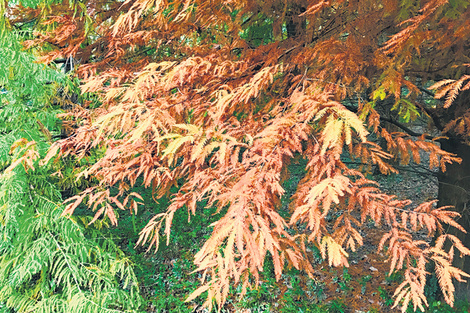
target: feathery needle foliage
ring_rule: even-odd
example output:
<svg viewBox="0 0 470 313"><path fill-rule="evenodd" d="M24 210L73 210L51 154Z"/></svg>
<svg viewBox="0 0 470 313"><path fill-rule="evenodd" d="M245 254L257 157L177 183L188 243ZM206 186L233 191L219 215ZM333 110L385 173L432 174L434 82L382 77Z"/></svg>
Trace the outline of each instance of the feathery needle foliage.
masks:
<svg viewBox="0 0 470 313"><path fill-rule="evenodd" d="M3 30L0 46L0 85L2 89L0 113L0 164L2 168L0 181L0 303L11 312L84 312L138 312L142 301L131 262L110 239L103 238L96 230L88 229L76 221L60 217L64 209L62 196L56 186L57 180L53 175L55 166L38 166L39 159L44 156L50 146L52 136L60 131L60 122L55 115L61 111L52 105L52 99L57 95L58 86L67 87L66 77L57 71L34 63L34 58L30 53L22 51L18 33Z"/></svg>
<svg viewBox="0 0 470 313"><path fill-rule="evenodd" d="M267 1L142 0L108 1L96 0L64 1L43 4L36 10L8 2L9 24L19 27L33 19L36 33L24 46L35 49L44 63L57 63L59 58L71 60L86 100L70 109L64 118L71 120L75 128L74 134L54 143L44 159L45 165L59 158L80 161L100 151L100 155L78 175L79 179L89 179L97 183L67 199L63 215L72 218L74 211L83 203L95 211L94 221L107 219L116 226L119 210L137 211L143 200L135 188L140 185L151 189L154 200L169 196L171 201L166 210L155 215L141 231L139 243L158 249L161 235L167 236L168 245L174 215L179 210L187 210L189 218L200 211L201 205L215 208L224 215L212 225L213 231L194 259L203 284L189 296L188 301L200 296L206 296L206 307L223 306L232 285L241 285L241 295L250 287L259 285L265 259L272 258L276 280L287 267L293 267L310 276L314 273L310 250L315 245L330 266L348 266L349 251L354 251L365 242L359 227L369 219L388 228L378 247L389 255L391 273L403 271L405 280L396 289L394 306L401 306L403 313L409 304L422 310L427 303L424 293L427 263L433 262L445 300L452 305L454 301L454 282L470 276L454 265L454 251L463 256L470 252L457 237L443 231L449 225L462 232L466 230L454 220L460 216L445 205L437 208L435 201L416 204L382 192L377 183L366 176L374 169L383 174L399 172L393 162L421 164L422 154L429 155L429 168L441 171L464 160L440 147L446 138L417 133L408 123L427 118L442 135L452 136L459 142L468 141L469 108L464 96L470 85L466 76L470 33L470 12L467 1L426 0L344 1L271 0ZM306 160L305 171L289 203L290 212L284 212L281 199L285 193L282 184L289 176L288 165L298 158ZM421 231L437 241L416 240L413 234ZM431 99L429 87L437 89L436 99ZM27 164L34 157L25 154L22 160Z"/></svg>

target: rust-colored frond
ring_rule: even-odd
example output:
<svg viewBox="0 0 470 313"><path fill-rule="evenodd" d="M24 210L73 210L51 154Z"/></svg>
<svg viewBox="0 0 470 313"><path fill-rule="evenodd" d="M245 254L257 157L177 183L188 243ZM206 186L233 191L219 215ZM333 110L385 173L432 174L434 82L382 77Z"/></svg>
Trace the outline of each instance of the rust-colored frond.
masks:
<svg viewBox="0 0 470 313"><path fill-rule="evenodd" d="M33 162L40 157L39 153L37 150L35 141L28 141L25 137L17 140L11 145L10 150L10 154L15 154L16 158L3 172L3 174L7 174L13 171L19 164L23 164L23 166L26 172L29 170L35 170Z"/></svg>
<svg viewBox="0 0 470 313"><path fill-rule="evenodd" d="M469 79L470 81L470 75L464 75L458 80L444 80L433 85L428 89L434 89L437 91L435 95L435 99L440 99L446 96L444 105L444 109L450 107L457 97L457 95L462 91L470 89ZM464 85L465 81L467 83Z"/></svg>
<svg viewBox="0 0 470 313"><path fill-rule="evenodd" d="M421 9L418 15L412 17L402 23L409 25L401 31L396 34L389 39L382 49L387 53L395 53L403 49L408 45L414 46L416 49L419 45L415 44L416 37L413 36L420 26L424 23L441 7L448 2L444 0L433 0L427 2Z"/></svg>
<svg viewBox="0 0 470 313"><path fill-rule="evenodd" d="M332 237L328 236L323 236L320 243L320 251L324 259L328 259L329 266L344 266L348 267L349 265L347 261L348 254L346 252Z"/></svg>
<svg viewBox="0 0 470 313"><path fill-rule="evenodd" d="M429 249L430 258L435 262L435 269L439 284L443 293L445 301L452 306L454 302L454 293L455 289L452 280L453 278L460 282L466 281L462 277L470 277L470 275L453 266L452 267L453 251L454 246L458 248L460 252L466 255L470 254L470 250L464 247L456 237L451 235L442 235L437 239L435 247ZM442 244L446 239L450 239L454 244L448 252L442 250Z"/></svg>
<svg viewBox="0 0 470 313"><path fill-rule="evenodd" d="M394 294L395 300L394 304L391 308L401 305L401 311L404 312L406 311L411 300L415 310L418 308L423 311L424 309L424 305L428 306L426 298L424 295L424 288L426 280L426 273L424 269L424 258L420 258L420 260L418 263L418 267L411 267L405 271L404 275L405 279L399 286L396 290Z"/></svg>

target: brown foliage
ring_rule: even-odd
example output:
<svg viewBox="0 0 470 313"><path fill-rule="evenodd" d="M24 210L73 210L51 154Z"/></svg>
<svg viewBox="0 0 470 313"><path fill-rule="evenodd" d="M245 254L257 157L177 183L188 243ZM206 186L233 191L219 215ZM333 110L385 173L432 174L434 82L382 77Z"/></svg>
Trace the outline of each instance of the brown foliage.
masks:
<svg viewBox="0 0 470 313"><path fill-rule="evenodd" d="M453 304L452 278L460 280L469 275L451 266L453 251L443 251L443 243L448 237L462 254L470 253L455 237L441 235L434 246L413 239L412 232L424 230L431 236L442 231L444 223L459 227L453 220L457 214L432 202L416 205L383 193L365 174L373 165L385 174L398 171L388 162L395 156L404 166L410 162L420 163L420 151L429 152L431 168L459 161L457 157L442 150L429 134L418 136L402 124L398 116L407 121L419 115L437 121L433 110L449 108L461 90L469 89L468 76L459 76L468 57L467 45L470 32L470 11L453 7L444 0L417 1L241 1L200 1L128 0L124 2L89 0L79 4L66 2L34 11L20 7L12 10L13 23L35 13L42 27L28 46L44 47L42 61L51 62L58 57L73 57L81 62L75 73L83 80L82 91L99 93L103 105L92 110L85 105L69 113L78 122L75 134L54 144L45 162L57 155L82 157L96 146L105 149L105 155L81 175L97 177L101 184L69 199L65 215L71 214L83 200L96 211L95 219L105 215L116 225L115 208L138 210L140 195L130 191L141 177L143 185L152 189L156 199L169 194L172 186L179 188L166 212L156 214L142 231L139 243L158 248L160 234L170 237L172 218L177 210L187 209L189 214L197 214L198 204L205 200L225 215L213 225L213 233L194 258L204 284L190 296L188 301L207 291L207 306L211 308L214 298L219 308L223 305L231 284L258 285L265 257L272 257L277 279L286 266L293 266L311 275L314 270L308 260L308 245L316 245L330 266L348 266L348 250L354 251L364 242L357 228L369 218L390 228L378 246L390 255L390 273L405 268L405 281L397 288L395 305L401 304L404 311L410 301L421 309L424 304L425 264L434 260L442 290L448 303ZM290 219L286 220L279 213L287 167L292 160L299 157L307 160L306 172L292 198ZM468 134L468 104L463 114L440 130ZM449 78L432 86L445 101L428 104L420 94L428 82L443 78ZM384 139L386 148L371 141L373 137ZM346 162L345 157L362 164L359 168ZM391 131L386 127L392 123L403 131ZM112 195L110 187L118 187L119 192Z"/></svg>

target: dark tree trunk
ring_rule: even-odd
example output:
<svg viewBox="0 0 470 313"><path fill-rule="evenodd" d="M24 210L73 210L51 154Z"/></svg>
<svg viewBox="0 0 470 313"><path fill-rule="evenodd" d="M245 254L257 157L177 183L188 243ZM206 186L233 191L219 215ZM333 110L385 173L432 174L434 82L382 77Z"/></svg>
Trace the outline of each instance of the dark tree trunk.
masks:
<svg viewBox="0 0 470 313"><path fill-rule="evenodd" d="M451 139L442 141L441 148L446 151L457 154L462 160L461 164L456 163L447 166L447 170L439 175L439 188L438 192L439 206L453 205L455 211L462 215L456 221L465 228L468 233L466 234L452 227L448 228L448 233L452 234L459 238L466 247L470 248L470 214L469 210L470 206L470 146L466 144L461 140L457 139ZM458 251L454 257L454 265L470 274L470 257L468 256L461 258ZM456 282L456 298L470 299L470 283L460 283Z"/></svg>

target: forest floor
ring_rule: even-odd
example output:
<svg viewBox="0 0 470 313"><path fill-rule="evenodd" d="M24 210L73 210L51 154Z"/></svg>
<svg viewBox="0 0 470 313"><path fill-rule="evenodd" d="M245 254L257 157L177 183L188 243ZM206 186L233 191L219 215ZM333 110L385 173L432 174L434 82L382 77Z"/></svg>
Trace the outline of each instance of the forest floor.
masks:
<svg viewBox="0 0 470 313"><path fill-rule="evenodd" d="M350 254L350 267L348 268L349 282L347 290L342 290L338 284L329 284L325 301L331 301L340 296L347 305L345 312L352 312L356 313L372 311L383 312L391 311L391 297L401 279L400 275L387 276L391 266L385 255L377 250L378 244L384 233L388 232L388 227L378 226L372 221L362 226L361 233L364 237L364 244L354 253ZM414 171L402 171L398 174L386 175L380 175L374 179L380 184L381 191L395 195L400 199L411 199L415 205L437 198L438 184L437 178L431 175L419 175L415 171L424 172L418 169ZM324 281L335 281L334 277L339 275L337 270L332 269L320 278ZM430 242L431 238L426 238L424 233L416 235L422 239Z"/></svg>
<svg viewBox="0 0 470 313"><path fill-rule="evenodd" d="M383 235L389 231L388 227L377 225L372 221L362 226L361 233L364 238L364 244L354 253L350 254L350 266L347 270L349 282L347 290L339 284L328 284L326 301L332 301L340 297L347 306L344 311L356 313L367 312L386 312L397 311L390 308L393 304L392 296L401 279L400 275L388 275L390 264L383 253L377 251L378 244ZM438 193L438 181L434 171L429 170L425 165L411 165L403 169L398 166L399 174L383 175L375 173L373 179L380 184L380 189L390 195L396 195L398 199L408 199L412 201L412 205L416 206L424 202L437 199ZM334 277L340 276L338 269L330 269L319 278L324 281L335 281ZM425 232L416 234L416 239L421 239L430 242L432 238L427 237Z"/></svg>
<svg viewBox="0 0 470 313"><path fill-rule="evenodd" d="M323 261L317 250L312 253L315 260L315 272L313 281L295 269L286 272L279 281L275 280L269 260L262 276L263 282L258 290L249 291L243 299L239 299L237 295L238 290L233 290L222 312L254 313L259 312L338 312L347 313L398 312L397 308L392 310L394 291L402 279L400 273L388 276L390 265L385 254L377 251L378 244L384 233L390 231L386 226L377 225L371 220L363 225L360 231L364 239L364 244L355 252L349 252L349 268L333 268ZM184 303L185 297L199 285L197 273L191 273L194 269L193 256L211 232L206 226L219 218L209 211L192 218L191 223L187 224L187 213L181 211L181 216L176 216L173 223L172 238L169 246L161 245L157 254L143 252L143 247L132 248L132 241L127 247L142 258L138 261L142 266L142 290L150 301L146 312L185 312L208 313L199 302ZM380 185L381 190L389 194L394 194L400 199L411 199L414 205L437 198L438 183L434 174L424 167L412 166L398 174L384 175L374 173L373 177ZM302 176L301 169L303 165L299 163L291 173L291 177L285 187L287 195L292 194ZM418 238L431 241L424 233L417 233ZM454 312L447 309L443 310L439 309L430 312Z"/></svg>
<svg viewBox="0 0 470 313"><path fill-rule="evenodd" d="M338 311L355 313L368 312L386 312L397 311L390 308L393 304L392 296L401 279L399 274L388 276L390 265L383 253L377 251L378 244L383 235L389 231L388 227L381 225L376 225L372 220L362 226L360 231L364 239L363 246L359 247L356 252L349 254L349 268L331 268L324 262L320 264L315 276L316 281L324 282L324 296L319 301L326 303L337 302L345 305ZM383 175L375 173L374 178L380 185L382 191L392 195L396 195L398 199L410 199L416 207L420 203L437 199L438 183L437 179L427 168L413 165L411 169L401 170L399 174ZM280 281L280 289L282 293L292 287ZM431 238L426 238L426 233L418 233L417 237L431 242Z"/></svg>

